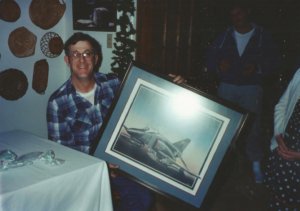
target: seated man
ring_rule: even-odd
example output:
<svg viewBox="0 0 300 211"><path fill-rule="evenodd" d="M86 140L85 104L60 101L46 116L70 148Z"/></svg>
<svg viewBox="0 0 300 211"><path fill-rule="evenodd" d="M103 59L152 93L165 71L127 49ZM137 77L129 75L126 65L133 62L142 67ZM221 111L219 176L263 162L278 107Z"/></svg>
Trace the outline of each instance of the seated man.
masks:
<svg viewBox="0 0 300 211"><path fill-rule="evenodd" d="M64 59L66 63L70 68L71 74L69 79L57 90L50 96L47 111L48 135L49 139L64 145L89 154L91 149L91 145L96 141L99 130L108 112L110 106L120 85L119 79L114 74L105 74L98 72L97 67L99 67L102 59L101 46L96 40L87 34L81 33L75 33L66 41L64 47L65 55ZM112 188L117 191L120 198L119 210L149 210L153 200L153 196L149 190L130 180L121 176L111 175ZM176 83L182 83L184 79L179 76L173 76Z"/></svg>

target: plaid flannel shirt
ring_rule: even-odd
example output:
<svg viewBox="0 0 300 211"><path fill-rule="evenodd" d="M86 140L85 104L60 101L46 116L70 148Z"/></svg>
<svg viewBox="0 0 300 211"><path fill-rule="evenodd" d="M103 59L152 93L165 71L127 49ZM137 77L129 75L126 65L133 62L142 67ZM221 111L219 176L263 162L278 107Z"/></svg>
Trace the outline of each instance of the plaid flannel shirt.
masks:
<svg viewBox="0 0 300 211"><path fill-rule="evenodd" d="M48 102L47 113L48 135L49 139L59 143L83 152L89 154L90 146L97 136L104 119L108 112L110 106L119 87L120 83L119 79L114 75L111 74L95 73L96 89L95 94L94 105L78 94L72 84L70 79L63 84L60 88L51 95Z"/></svg>

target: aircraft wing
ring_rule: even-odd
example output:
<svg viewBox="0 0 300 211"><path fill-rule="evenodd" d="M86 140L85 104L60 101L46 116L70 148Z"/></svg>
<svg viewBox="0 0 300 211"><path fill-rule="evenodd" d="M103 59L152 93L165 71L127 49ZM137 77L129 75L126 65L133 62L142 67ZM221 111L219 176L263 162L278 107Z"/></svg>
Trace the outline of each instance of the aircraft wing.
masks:
<svg viewBox="0 0 300 211"><path fill-rule="evenodd" d="M201 177L200 176L193 173L187 168L187 166L184 167L180 165L176 162L172 160L170 160L170 164L168 165L171 165L178 166L176 167L191 175L199 179L201 179Z"/></svg>

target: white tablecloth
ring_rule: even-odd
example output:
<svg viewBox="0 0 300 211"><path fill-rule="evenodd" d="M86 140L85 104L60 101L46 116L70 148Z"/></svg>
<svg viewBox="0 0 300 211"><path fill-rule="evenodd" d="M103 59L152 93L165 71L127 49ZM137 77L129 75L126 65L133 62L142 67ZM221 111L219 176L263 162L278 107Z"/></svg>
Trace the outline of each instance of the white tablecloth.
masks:
<svg viewBox="0 0 300 211"><path fill-rule="evenodd" d="M105 162L101 160L50 141L46 139L40 138L29 133L21 131L13 131L0 134L0 150L9 149L13 151L19 156L26 153L39 151L44 152L52 149L55 153L56 157L65 160L64 164L57 166L53 166L46 164L42 161L36 161L31 165L0 171L0 210L9 211L66 211L70 210L75 211L108 211L113 210L109 180L108 170Z"/></svg>

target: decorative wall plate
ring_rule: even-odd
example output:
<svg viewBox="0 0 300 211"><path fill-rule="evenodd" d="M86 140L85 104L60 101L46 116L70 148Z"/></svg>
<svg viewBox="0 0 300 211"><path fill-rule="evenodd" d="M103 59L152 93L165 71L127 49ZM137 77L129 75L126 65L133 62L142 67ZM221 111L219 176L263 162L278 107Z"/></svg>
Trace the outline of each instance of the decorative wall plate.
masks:
<svg viewBox="0 0 300 211"><path fill-rule="evenodd" d="M32 84L32 88L38 93L40 94L44 94L47 87L48 82L48 78L49 66L47 61L45 60L47 59L43 59L36 62L35 61L34 67Z"/></svg>
<svg viewBox="0 0 300 211"><path fill-rule="evenodd" d="M32 1L29 8L29 14L32 22L39 27L43 29L49 29L56 25L64 14L64 13L66 9L66 5L63 0L32 0Z"/></svg>
<svg viewBox="0 0 300 211"><path fill-rule="evenodd" d="M0 3L0 19L1 19L8 22L14 22L18 20L20 16L21 12L19 5L13 0L1 0Z"/></svg>
<svg viewBox="0 0 300 211"><path fill-rule="evenodd" d="M11 51L16 57L27 57L33 55L35 51L35 47L37 38L35 34L34 34L26 28L24 27L19 27L10 33L8 41L8 44Z"/></svg>
<svg viewBox="0 0 300 211"><path fill-rule="evenodd" d="M0 96L8 100L16 100L22 97L26 92L28 88L28 81L26 75L20 70L11 68L0 72Z"/></svg>

